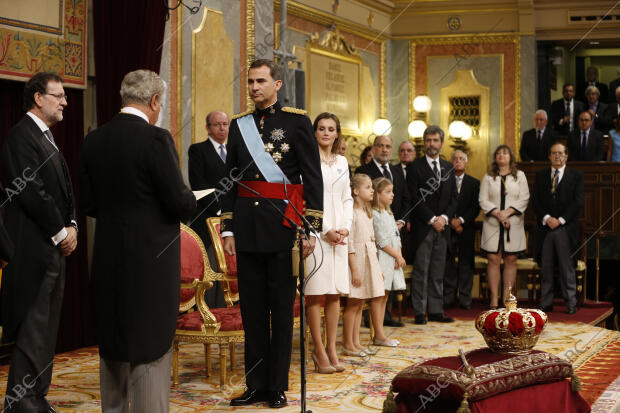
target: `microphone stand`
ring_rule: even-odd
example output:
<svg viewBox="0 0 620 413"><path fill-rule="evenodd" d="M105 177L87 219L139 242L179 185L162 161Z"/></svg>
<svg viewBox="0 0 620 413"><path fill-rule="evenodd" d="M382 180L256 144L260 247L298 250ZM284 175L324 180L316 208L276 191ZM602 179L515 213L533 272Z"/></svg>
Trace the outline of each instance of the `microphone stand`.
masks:
<svg viewBox="0 0 620 413"><path fill-rule="evenodd" d="M262 196L259 192L254 190L241 182L236 183L241 186L269 204L295 229L300 252L299 255L299 282L300 312L300 361L301 365L300 372L301 376L300 379L301 393L300 397L301 413L312 413L311 410L306 410L306 362L305 351L307 343L305 341L306 320L305 317L305 292L304 279L305 273L303 251L303 241L305 234L305 230L309 231L311 227L305 218L295 207L290 201L287 192L286 185L284 182L284 190L285 196L288 202L293 208L296 214L301 218L302 226L299 226L289 218L269 199Z"/></svg>
<svg viewBox="0 0 620 413"><path fill-rule="evenodd" d="M306 379L307 375L306 368L306 357L305 353L307 344L305 340L306 323L305 310L305 271L303 251L302 245L305 234L311 230L311 227L306 219L296 208L290 201L287 193L286 184L284 184L285 197L302 222L302 227L297 229L298 243L300 251L299 258L299 288L298 286L300 301L300 364L300 395L301 413L312 413L311 410L306 410Z"/></svg>

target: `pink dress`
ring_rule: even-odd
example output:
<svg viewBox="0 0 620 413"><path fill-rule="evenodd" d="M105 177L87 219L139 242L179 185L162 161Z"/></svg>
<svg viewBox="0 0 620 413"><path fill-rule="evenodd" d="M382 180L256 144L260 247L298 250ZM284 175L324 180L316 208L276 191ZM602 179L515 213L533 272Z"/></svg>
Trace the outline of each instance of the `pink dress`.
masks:
<svg viewBox="0 0 620 413"><path fill-rule="evenodd" d="M349 297L361 299L368 299L385 295L383 275L378 262L372 218L369 218L363 210L354 208L353 211L353 219L350 232L348 239L348 252L355 254L355 262L363 282L360 287L355 287L351 282Z"/></svg>

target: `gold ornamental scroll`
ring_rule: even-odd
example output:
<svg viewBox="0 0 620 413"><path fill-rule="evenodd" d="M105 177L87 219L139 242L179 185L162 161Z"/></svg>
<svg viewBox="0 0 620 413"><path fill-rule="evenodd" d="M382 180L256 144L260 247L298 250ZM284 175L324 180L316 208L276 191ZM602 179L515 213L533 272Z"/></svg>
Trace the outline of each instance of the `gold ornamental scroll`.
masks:
<svg viewBox="0 0 620 413"><path fill-rule="evenodd" d="M345 40L337 28L333 28L323 33L314 33L306 43L305 47L295 46L293 51L298 58L306 72L306 107L308 111L308 116L313 119L322 112L330 112L336 114L340 120L342 132L345 136L359 137L371 133L372 125L377 115L377 89L371 75L368 65L364 64L359 52Z"/></svg>
<svg viewBox="0 0 620 413"><path fill-rule="evenodd" d="M203 142L207 137L205 118L208 113L215 110L221 110L227 113L229 118L234 114L234 42L228 35L225 29L222 12L210 9L204 8L202 21L199 27L192 32L192 143Z"/></svg>
<svg viewBox="0 0 620 413"><path fill-rule="evenodd" d="M472 70L458 70L452 83L440 90L440 125L446 134L441 153L447 160L451 159L453 149L449 146L455 142L449 135L449 124L453 121L459 120L468 124L472 129L472 136L466 142L469 150L468 159L467 173L480 180L489 168L490 89L478 82Z"/></svg>

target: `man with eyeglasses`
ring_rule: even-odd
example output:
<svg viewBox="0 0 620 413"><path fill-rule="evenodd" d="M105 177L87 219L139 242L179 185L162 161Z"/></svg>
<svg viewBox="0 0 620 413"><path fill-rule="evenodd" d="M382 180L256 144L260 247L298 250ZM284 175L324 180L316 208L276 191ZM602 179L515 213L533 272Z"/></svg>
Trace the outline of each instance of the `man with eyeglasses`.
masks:
<svg viewBox="0 0 620 413"><path fill-rule="evenodd" d="M603 134L592 126L593 120L593 114L589 111L584 111L579 116L579 127L574 131L570 133L567 139L567 147L570 161L603 161L605 158L605 148Z"/></svg>
<svg viewBox="0 0 620 413"><path fill-rule="evenodd" d="M584 176L582 172L576 169L566 168L566 162L568 154L566 146L559 141L551 146L549 157L552 167L543 169L536 174L533 196L534 209L537 217L536 258L541 268L541 299L540 306L543 311L548 312L553 311L553 281L556 263L563 297L566 303L566 313L573 315L576 311L576 277L575 270L578 256L579 240L579 216L584 204Z"/></svg>
<svg viewBox="0 0 620 413"><path fill-rule="evenodd" d="M191 189L194 191L220 187L219 183L226 175L225 165L227 153L226 144L229 128L229 122L227 114L222 111L212 111L206 117L206 128L208 136L205 141L190 145L188 152L188 172ZM215 260L206 222L207 218L220 215L221 203L214 192L198 201L197 213L190 225L202 239L210 260L213 264ZM205 298L210 308L225 307L224 299L220 283L216 283L215 287L206 291Z"/></svg>
<svg viewBox="0 0 620 413"><path fill-rule="evenodd" d="M6 185L7 230L15 246L13 259L2 275L2 306L3 342L15 342L7 383L4 411L19 411L54 412L46 397L51 381L53 361L65 281L65 257L70 255L77 247L77 224L75 219L74 198L68 167L50 129L55 124L62 121L67 102L61 78L54 73L42 72L34 75L25 85L23 98L26 115L8 132L2 152L2 164Z"/></svg>

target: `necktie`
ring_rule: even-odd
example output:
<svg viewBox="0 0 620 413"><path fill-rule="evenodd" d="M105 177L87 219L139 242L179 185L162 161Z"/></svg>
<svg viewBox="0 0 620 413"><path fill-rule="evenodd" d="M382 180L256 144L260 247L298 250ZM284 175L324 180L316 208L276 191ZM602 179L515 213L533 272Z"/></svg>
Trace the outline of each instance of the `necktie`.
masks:
<svg viewBox="0 0 620 413"><path fill-rule="evenodd" d="M582 131L581 150L581 156L582 160L585 160L587 144L587 136L586 131Z"/></svg>
<svg viewBox="0 0 620 413"><path fill-rule="evenodd" d="M554 169L553 178L552 182L551 193L554 194L558 183L558 177L559 171L558 169Z"/></svg>
<svg viewBox="0 0 620 413"><path fill-rule="evenodd" d="M541 142L542 138L542 132L543 131L539 130L537 132L537 139L539 143Z"/></svg>
<svg viewBox="0 0 620 413"><path fill-rule="evenodd" d="M44 134L48 140L54 147L58 152L58 148L56 144L52 134L50 130L49 129L45 131L44 130Z"/></svg>
<svg viewBox="0 0 620 413"><path fill-rule="evenodd" d="M433 160L432 162L433 166L432 170L435 175L437 179L440 179L440 176L439 171L437 167L437 161Z"/></svg>
<svg viewBox="0 0 620 413"><path fill-rule="evenodd" d="M459 178L457 178L457 191L460 195L461 185L462 187L462 182L463 178L461 177Z"/></svg>
<svg viewBox="0 0 620 413"><path fill-rule="evenodd" d="M566 101L565 107L565 111L564 116L570 116L570 102L568 101Z"/></svg>
<svg viewBox="0 0 620 413"><path fill-rule="evenodd" d="M392 177L389 170L387 166L387 164L383 164L385 165L382 165L383 172L383 176L391 181L392 181Z"/></svg>
<svg viewBox="0 0 620 413"><path fill-rule="evenodd" d="M226 161L226 155L225 146L222 144L220 144L219 150L219 154L221 158L225 163Z"/></svg>

